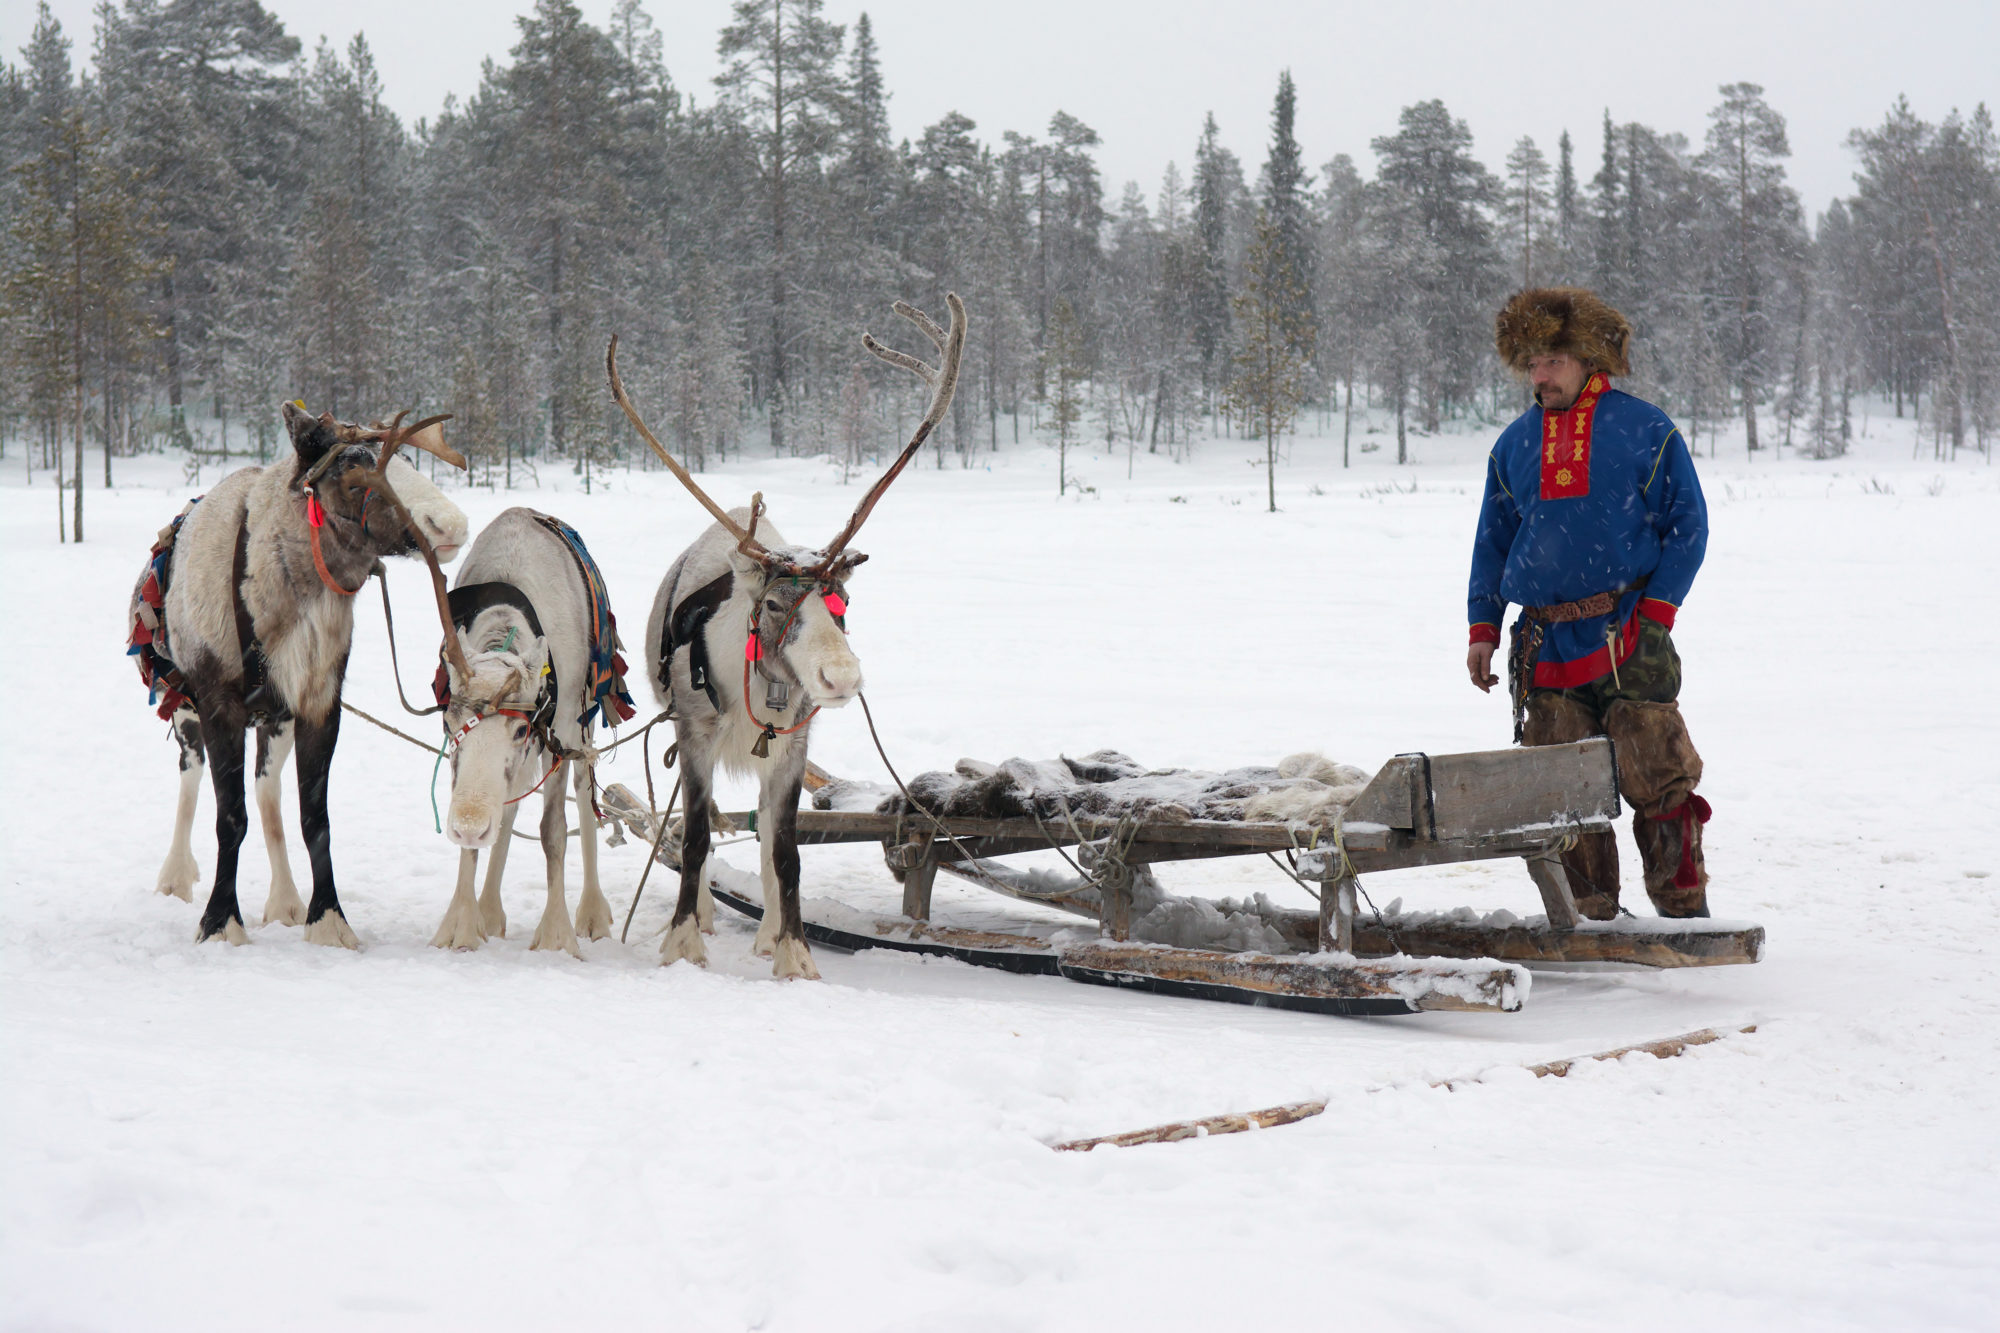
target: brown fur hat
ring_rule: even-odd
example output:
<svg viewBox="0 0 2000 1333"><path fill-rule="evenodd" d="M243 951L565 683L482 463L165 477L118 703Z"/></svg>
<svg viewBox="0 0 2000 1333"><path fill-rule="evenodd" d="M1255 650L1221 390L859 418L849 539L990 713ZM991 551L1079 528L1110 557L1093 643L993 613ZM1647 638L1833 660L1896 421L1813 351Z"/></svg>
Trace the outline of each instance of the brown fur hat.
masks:
<svg viewBox="0 0 2000 1333"><path fill-rule="evenodd" d="M1496 317L1495 344L1500 358L1517 372L1525 372L1531 357L1566 352L1613 377L1630 374L1627 351L1631 328L1627 320L1592 291L1578 287L1525 289L1512 296Z"/></svg>

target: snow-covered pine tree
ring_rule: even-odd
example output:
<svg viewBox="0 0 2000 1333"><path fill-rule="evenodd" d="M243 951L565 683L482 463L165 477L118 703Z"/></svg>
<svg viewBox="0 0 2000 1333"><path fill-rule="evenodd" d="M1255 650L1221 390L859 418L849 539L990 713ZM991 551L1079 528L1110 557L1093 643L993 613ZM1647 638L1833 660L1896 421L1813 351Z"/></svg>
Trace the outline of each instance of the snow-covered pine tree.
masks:
<svg viewBox="0 0 2000 1333"><path fill-rule="evenodd" d="M1344 392L1342 439L1342 467L1350 466L1354 385L1364 354L1368 291L1367 253L1367 189L1349 156L1341 154L1329 161L1321 171L1324 186L1319 202L1319 253L1317 267L1319 332L1315 343L1328 375L1340 379Z"/></svg>
<svg viewBox="0 0 2000 1333"><path fill-rule="evenodd" d="M1698 162L1710 185L1711 223L1708 233L1727 259L1720 269L1719 302L1734 319L1729 346L1730 376L1740 396L1749 452L1759 450L1756 403L1772 376L1774 301L1804 241L1798 196L1785 181L1783 160L1790 155L1783 117L1764 102L1760 85L1737 83L1721 87L1722 101L1711 111L1707 145Z"/></svg>
<svg viewBox="0 0 2000 1333"><path fill-rule="evenodd" d="M1049 412L1043 427L1054 433L1059 453L1059 497L1067 493L1067 452L1082 422L1088 366L1082 332L1069 301L1058 296L1052 304L1049 334L1042 355L1045 364L1043 373Z"/></svg>
<svg viewBox="0 0 2000 1333"><path fill-rule="evenodd" d="M1242 189L1242 171L1234 154L1220 145L1218 128L1213 112L1208 112L1195 153L1193 181L1195 243L1199 268L1189 304L1193 338L1199 355L1204 396L1211 398L1230 339L1229 266L1229 218Z"/></svg>
<svg viewBox="0 0 2000 1333"><path fill-rule="evenodd" d="M1545 272L1550 267L1546 253L1550 201L1547 187L1548 163L1531 136L1522 136L1511 149L1506 160L1501 232L1511 253L1517 257L1520 288L1537 286L1537 259Z"/></svg>
<svg viewBox="0 0 2000 1333"><path fill-rule="evenodd" d="M1260 208L1245 265L1244 286L1231 303L1240 338L1228 391L1231 413L1265 441L1268 512L1275 512L1275 472L1278 438L1289 430L1307 391L1314 332L1302 317L1301 281L1291 267L1281 230L1268 210Z"/></svg>
<svg viewBox="0 0 2000 1333"><path fill-rule="evenodd" d="M1402 266L1400 280L1414 286L1415 317L1424 335L1424 352L1413 367L1426 430L1437 431L1446 412L1468 407L1491 369L1490 334L1492 311L1497 308L1504 285L1501 264L1486 211L1497 193L1497 181L1471 153L1472 136L1464 121L1453 118L1440 100L1408 106L1400 113L1398 133L1371 141L1379 160L1378 180L1398 194L1398 210L1413 209L1415 222L1430 246L1425 262Z"/></svg>
<svg viewBox="0 0 2000 1333"><path fill-rule="evenodd" d="M842 45L843 28L822 18L820 0L733 0L732 21L723 31L718 48L726 66L715 82L755 146L762 199L767 376L765 394L772 449L779 454L785 450L785 423L791 389L792 293L798 277L792 257L795 186L818 175L824 157L834 145L836 114L847 90L835 66Z"/></svg>
<svg viewBox="0 0 2000 1333"><path fill-rule="evenodd" d="M1578 184L1575 170L1572 140L1568 130L1564 129L1559 140L1559 150L1553 192L1555 253L1550 268L1551 280L1559 285L1577 282L1576 252L1581 240Z"/></svg>
<svg viewBox="0 0 2000 1333"><path fill-rule="evenodd" d="M1272 139L1263 174L1263 207L1274 229L1284 266L1292 273L1296 306L1287 313L1286 328L1304 331L1292 350L1305 353L1312 345L1317 323L1315 307L1315 249L1312 235L1310 174L1304 169L1302 155L1295 135L1296 89L1288 69L1281 72L1272 112Z"/></svg>

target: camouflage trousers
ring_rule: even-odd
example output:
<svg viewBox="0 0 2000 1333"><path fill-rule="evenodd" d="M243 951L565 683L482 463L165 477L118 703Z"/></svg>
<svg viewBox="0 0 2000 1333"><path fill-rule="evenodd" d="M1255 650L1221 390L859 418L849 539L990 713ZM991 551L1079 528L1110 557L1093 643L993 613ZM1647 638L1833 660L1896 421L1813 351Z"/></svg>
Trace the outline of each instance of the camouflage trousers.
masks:
<svg viewBox="0 0 2000 1333"><path fill-rule="evenodd" d="M1702 852L1702 830L1710 808L1694 791L1703 772L1677 703L1681 679L1680 661L1666 626L1641 617L1638 643L1631 657L1612 674L1573 689L1532 689L1526 699L1522 741L1528 745L1561 744L1605 734L1614 742L1620 792L1634 812L1633 830L1641 855L1646 892L1661 917L1707 916L1705 863ZM1585 834L1563 859L1581 915L1600 920L1615 917L1619 903L1618 852L1613 834Z"/></svg>

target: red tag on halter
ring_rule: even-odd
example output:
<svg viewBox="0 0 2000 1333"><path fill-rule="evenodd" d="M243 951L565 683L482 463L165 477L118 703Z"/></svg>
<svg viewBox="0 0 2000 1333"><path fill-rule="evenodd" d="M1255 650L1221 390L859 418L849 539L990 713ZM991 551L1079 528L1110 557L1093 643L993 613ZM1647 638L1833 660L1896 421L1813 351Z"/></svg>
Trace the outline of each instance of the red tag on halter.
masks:
<svg viewBox="0 0 2000 1333"><path fill-rule="evenodd" d="M746 641L745 655L746 660L754 662L761 660L762 654L760 638L753 632Z"/></svg>
<svg viewBox="0 0 2000 1333"><path fill-rule="evenodd" d="M314 492L308 492L306 511L309 524L316 529L324 527L324 511Z"/></svg>
<svg viewBox="0 0 2000 1333"><path fill-rule="evenodd" d="M836 617L842 617L846 614L847 605L843 597L836 593L829 592L824 595L824 601L829 613Z"/></svg>

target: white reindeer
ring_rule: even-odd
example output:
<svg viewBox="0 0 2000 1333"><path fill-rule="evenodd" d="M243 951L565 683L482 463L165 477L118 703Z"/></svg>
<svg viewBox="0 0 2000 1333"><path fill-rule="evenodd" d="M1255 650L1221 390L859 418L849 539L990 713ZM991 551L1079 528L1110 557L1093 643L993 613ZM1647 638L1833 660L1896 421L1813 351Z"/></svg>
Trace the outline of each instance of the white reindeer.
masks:
<svg viewBox="0 0 2000 1333"><path fill-rule="evenodd" d="M592 672L594 564L586 574L578 554L543 516L526 507L506 510L477 536L449 599L461 660L448 663L450 699L444 715L453 775L445 832L461 849L455 894L431 944L442 948L477 949L486 937L506 935L500 887L520 801L539 788L544 793L540 833L547 871L547 903L530 948L560 949L579 957L578 935L597 940L609 934L613 916L598 881L590 718L599 706L616 707L616 694L601 700ZM567 837L564 780L573 780L581 834L583 887L574 926L567 909L564 876ZM472 892L480 850L492 849L483 892L476 902Z"/></svg>
<svg viewBox="0 0 2000 1333"><path fill-rule="evenodd" d="M654 693L674 713L684 791L680 897L661 950L663 962L707 960L701 932L712 929L713 902L707 886L710 799L715 765L759 778L758 826L765 910L753 949L773 957L774 976L817 978L801 917L796 822L812 719L822 707L843 707L861 692L862 668L846 643L846 578L867 556L845 550L881 495L922 445L948 408L956 382L967 327L962 303L951 293L949 333L902 301L894 309L923 329L943 354L940 369L862 337L869 352L924 377L934 390L925 417L897 460L867 493L841 532L822 551L789 546L763 519L760 495L749 509L723 512L653 436L627 397L617 371L615 337L606 354L612 392L628 419L717 521L676 560L663 579L648 619L646 647Z"/></svg>
<svg viewBox="0 0 2000 1333"><path fill-rule="evenodd" d="M339 701L352 637L354 596L382 557L431 551L449 561L467 539L465 514L394 450L406 441L463 466L432 428L441 417L409 427L364 428L287 403L282 414L295 450L291 461L234 471L187 512L156 570L151 564L131 599L135 646L144 679L169 690L162 712L171 716L180 750L180 794L172 845L158 878L158 891L189 900L199 874L189 843L203 769L210 766L218 803L216 875L196 939L246 943L236 884L240 846L248 829L243 788L244 730L257 726L256 795L273 872L263 920L304 925L310 943L358 947L335 892L327 808L328 773L339 731ZM301 829L314 877L311 903L302 905L289 868L279 803L278 771L296 744Z"/></svg>

